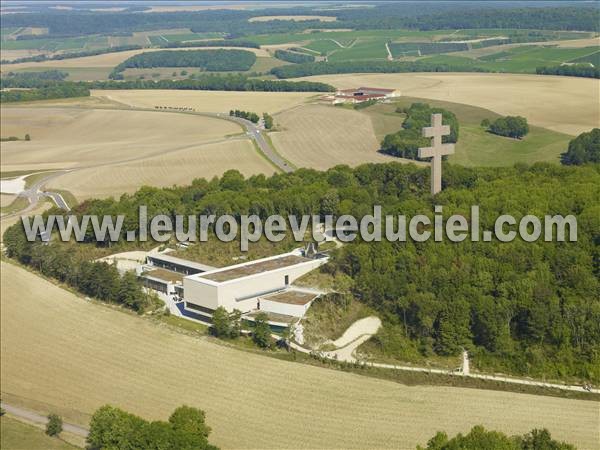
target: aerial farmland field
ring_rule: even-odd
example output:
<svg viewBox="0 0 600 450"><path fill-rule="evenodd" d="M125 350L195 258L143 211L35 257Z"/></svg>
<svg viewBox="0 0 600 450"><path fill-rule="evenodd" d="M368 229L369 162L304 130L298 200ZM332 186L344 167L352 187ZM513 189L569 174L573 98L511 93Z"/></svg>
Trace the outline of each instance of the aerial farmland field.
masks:
<svg viewBox="0 0 600 450"><path fill-rule="evenodd" d="M583 448L591 448L598 437L596 425L598 405L594 402L461 388L410 386L268 358L219 345L209 339L183 335L163 326L86 301L16 266L2 262L2 272L14 282L2 284L2 399L19 405L58 412L71 422L85 424L94 409L108 402L152 419L163 419L181 402L204 405L215 443L225 448L287 448L342 447L346 448L402 446L406 448L422 445L441 427L452 434L469 429L474 422L512 434L524 432L534 427L547 427L555 437L572 442ZM253 381L252 388L248 388L249 373ZM458 414L448 414L447 410L462 411Z"/></svg>
<svg viewBox="0 0 600 450"><path fill-rule="evenodd" d="M600 285L597 268L600 184L600 6L597 2L375 1L219 0L95 2L10 0L0 5L0 380L2 449L226 450L230 449L589 450L600 448Z"/></svg>

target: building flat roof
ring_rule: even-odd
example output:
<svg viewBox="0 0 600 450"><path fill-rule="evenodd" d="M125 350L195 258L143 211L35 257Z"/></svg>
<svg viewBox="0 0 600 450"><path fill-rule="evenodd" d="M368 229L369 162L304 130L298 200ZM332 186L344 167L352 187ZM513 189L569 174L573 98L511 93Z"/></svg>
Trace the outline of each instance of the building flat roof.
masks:
<svg viewBox="0 0 600 450"><path fill-rule="evenodd" d="M285 267L291 266L310 261L310 259L295 255L287 254L278 257L253 261L223 269L219 269L210 273L204 273L198 274L195 276L217 282L223 282L256 274L271 271Z"/></svg>
<svg viewBox="0 0 600 450"><path fill-rule="evenodd" d="M216 269L215 267L176 257L165 254L153 254L146 257L170 263L175 264L194 269L199 270L203 272L211 271Z"/></svg>
<svg viewBox="0 0 600 450"><path fill-rule="evenodd" d="M147 276L159 279L164 281L173 283L178 282L182 282L183 276L182 274L170 271L162 268L150 270L142 273L142 276Z"/></svg>
<svg viewBox="0 0 600 450"><path fill-rule="evenodd" d="M260 297L266 300L289 304L298 305L305 305L315 299L317 296L316 294L302 291L294 290L291 289Z"/></svg>

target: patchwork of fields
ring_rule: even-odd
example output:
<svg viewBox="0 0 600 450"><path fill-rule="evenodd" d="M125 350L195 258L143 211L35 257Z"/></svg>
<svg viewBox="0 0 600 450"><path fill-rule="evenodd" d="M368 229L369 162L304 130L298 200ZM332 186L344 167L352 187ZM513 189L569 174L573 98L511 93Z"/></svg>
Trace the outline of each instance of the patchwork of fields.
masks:
<svg viewBox="0 0 600 450"><path fill-rule="evenodd" d="M213 432L210 440L224 448L401 448L413 448L418 444L423 445L439 429L451 435L479 424L511 434L524 433L535 427L547 427L555 438L572 442L580 448L593 448L599 440L597 422L599 408L596 402L452 387L412 386L268 358L215 344L211 339L184 335L135 316L86 301L18 267L3 262L1 270L12 283L2 283L1 299L2 400L44 412L55 411L71 422L87 425L91 412L105 403L114 404L150 419L165 419L174 408L184 403L204 409Z"/></svg>

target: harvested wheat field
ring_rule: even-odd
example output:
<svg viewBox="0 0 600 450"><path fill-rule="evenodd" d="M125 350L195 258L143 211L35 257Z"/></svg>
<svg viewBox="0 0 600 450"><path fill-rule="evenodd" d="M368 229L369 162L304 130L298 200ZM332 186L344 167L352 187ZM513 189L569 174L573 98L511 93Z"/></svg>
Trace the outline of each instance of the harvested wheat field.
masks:
<svg viewBox="0 0 600 450"><path fill-rule="evenodd" d="M164 154L195 145L220 139L227 135L241 133L241 128L235 124L227 121L205 117L172 113L118 110L84 109L80 108L6 107L1 111L1 128L6 135L22 136L27 133L33 137L31 141L3 142L1 150L1 171L83 167L108 164Z"/></svg>
<svg viewBox="0 0 600 450"><path fill-rule="evenodd" d="M27 62L2 65L1 68L2 72L14 71L23 69L38 68L50 69L54 68L58 69L63 68L95 68L108 67L112 68L129 58L137 54L157 51L170 50L207 50L221 48L231 48L229 47L187 47L185 48L148 48L108 53L97 55L59 60L54 60L38 62ZM246 50L254 53L258 56L269 56L267 52L262 49L244 48L241 50Z"/></svg>
<svg viewBox="0 0 600 450"><path fill-rule="evenodd" d="M372 86L398 89L402 95L442 100L482 107L504 115L520 115L526 117L531 124L573 135L588 131L600 123L600 80L582 78L534 75L458 73L412 73L408 74L359 74L314 76L298 79L329 83L339 88L347 88L363 86Z"/></svg>
<svg viewBox="0 0 600 450"><path fill-rule="evenodd" d="M273 166L259 154L249 139L231 139L202 145L192 144L181 150L172 151L167 154L150 157L128 162L74 171L51 181L47 187L71 191L78 199L95 198L118 197L123 193L134 193L140 186L147 185L159 187L190 184L194 178L209 178L222 175L226 170L235 168L247 176L263 173L269 175L276 171Z"/></svg>
<svg viewBox="0 0 600 450"><path fill-rule="evenodd" d="M369 162L381 162L398 161L399 159L378 153L379 143L376 139L371 120L367 115L347 109L321 105L306 105L282 113L275 116L275 122L283 131L270 134L271 138L278 152L298 167L308 167L318 169L325 169L341 164L353 166Z"/></svg>
<svg viewBox="0 0 600 450"><path fill-rule="evenodd" d="M210 440L222 448L411 448L424 443L439 429L454 434L477 424L509 433L524 433L535 427L547 427L555 438L572 442L582 449L597 446L599 404L595 402L471 389L423 386L410 387L392 382L269 358L216 344L210 339L184 335L141 318L86 301L12 264L2 263L3 280L1 294L2 399L9 403L61 414L66 421L87 425L90 413L103 404L110 403L151 419L166 419L174 408L184 403L204 409L213 432Z"/></svg>
<svg viewBox="0 0 600 450"><path fill-rule="evenodd" d="M257 112L261 115L264 111L272 114L304 103L318 94L313 93L293 92L244 92L222 91L192 91L170 90L95 90L90 94L94 97L101 97L133 107L154 108L154 106L191 107L200 112L207 112L228 113L232 109L237 109Z"/></svg>

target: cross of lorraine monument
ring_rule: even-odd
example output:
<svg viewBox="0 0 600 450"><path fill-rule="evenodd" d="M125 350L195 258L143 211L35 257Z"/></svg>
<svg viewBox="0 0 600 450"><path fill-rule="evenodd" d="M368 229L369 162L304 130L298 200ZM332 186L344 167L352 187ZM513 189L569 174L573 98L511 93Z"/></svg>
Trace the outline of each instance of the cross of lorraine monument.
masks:
<svg viewBox="0 0 600 450"><path fill-rule="evenodd" d="M422 133L423 137L433 138L433 143L431 147L418 148L418 154L419 158L432 158L431 165L431 194L434 195L441 191L441 187L442 157L446 155L454 154L454 144L442 144L442 137L451 134L450 126L446 125L442 126L442 114L431 114L431 120L432 126L423 128Z"/></svg>

